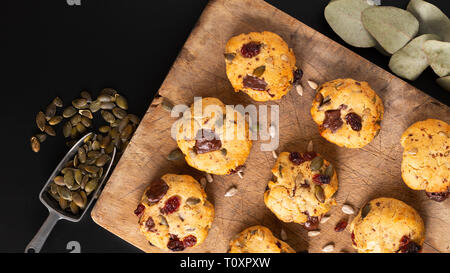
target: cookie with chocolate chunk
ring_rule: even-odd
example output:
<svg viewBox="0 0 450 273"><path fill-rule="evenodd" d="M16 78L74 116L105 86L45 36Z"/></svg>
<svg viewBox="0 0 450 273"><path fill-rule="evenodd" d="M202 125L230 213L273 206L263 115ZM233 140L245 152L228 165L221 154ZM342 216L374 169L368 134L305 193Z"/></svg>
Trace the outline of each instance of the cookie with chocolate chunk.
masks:
<svg viewBox="0 0 450 273"><path fill-rule="evenodd" d="M377 198L364 205L352 222L350 226L352 245L359 253L414 253L421 252L425 236L424 222L416 210L403 202L392 198Z"/></svg>
<svg viewBox="0 0 450 273"><path fill-rule="evenodd" d="M314 100L312 104L311 113L313 119L319 126L319 132L325 139L342 147L353 148L359 148L363 147L372 141L379 131L384 112L383 104L380 98L371 88L367 82L361 82L351 79L338 79L324 83L319 87Z"/></svg>
<svg viewBox="0 0 450 273"><path fill-rule="evenodd" d="M250 152L252 144L248 123L243 115L229 106L224 105L219 99L208 97L194 103L184 114L182 119L178 121L176 138L178 146L185 156L186 162L191 166L197 169L208 173L220 175L231 174L242 168Z"/></svg>
<svg viewBox="0 0 450 273"><path fill-rule="evenodd" d="M296 59L292 50L280 36L271 32L266 31L262 32L253 32L232 37L226 44L225 53L226 72L229 80L236 92L242 91L249 95L253 100L258 101L278 100L288 93L294 83L300 80L302 72L296 68Z"/></svg>
<svg viewBox="0 0 450 273"><path fill-rule="evenodd" d="M429 119L417 122L411 125L401 136L401 144L404 149L401 168L402 177L407 186L415 190L424 190L430 199L440 202L445 200L450 195L450 125L443 121L435 119Z"/></svg>
<svg viewBox="0 0 450 273"><path fill-rule="evenodd" d="M140 230L151 244L161 249L173 251L181 251L187 248L195 247L204 241L212 224L214 216L214 207L206 198L206 194L199 183L195 179L188 175L166 174L159 179L151 182L150 186L146 188L139 204L134 213L139 217L139 224Z"/></svg>
<svg viewBox="0 0 450 273"><path fill-rule="evenodd" d="M229 253L295 253L295 250L291 248L288 244L276 238L270 230L263 226L257 225L248 228L244 230L235 237L237 238L230 242L230 248Z"/></svg>
<svg viewBox="0 0 450 273"><path fill-rule="evenodd" d="M307 152L303 153L293 152L282 152L279 156L272 170L274 179L268 183L268 187L264 195L264 201L266 205L281 221L288 222L295 222L303 225L308 230L313 230L317 229L321 217L329 211L336 203L333 197L338 188L338 180L336 172L332 164L327 161L320 155L314 152Z"/></svg>

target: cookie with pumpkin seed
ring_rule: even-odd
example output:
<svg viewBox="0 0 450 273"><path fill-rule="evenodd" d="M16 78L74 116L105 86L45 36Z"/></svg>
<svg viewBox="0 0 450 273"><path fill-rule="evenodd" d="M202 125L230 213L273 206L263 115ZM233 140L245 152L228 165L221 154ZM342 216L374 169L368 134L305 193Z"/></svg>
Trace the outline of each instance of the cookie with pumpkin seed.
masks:
<svg viewBox="0 0 450 273"><path fill-rule="evenodd" d="M249 95L254 101L261 101L278 100L288 93L292 87L293 83L299 81L301 77L301 71L296 69L296 59L292 50L280 36L274 33L267 31L261 32L253 32L246 34L241 34L231 38L227 43L225 49L225 54L226 72L229 80L236 92L242 91Z"/></svg>
<svg viewBox="0 0 450 273"><path fill-rule="evenodd" d="M268 187L264 194L264 201L267 207L283 222L295 222L303 225L307 230L316 230L322 216L327 213L336 202L333 197L338 188L338 180L336 172L332 164L327 161L320 155L314 152L307 152L303 153L293 152L282 152L279 156L272 170L274 176L273 180L268 183Z"/></svg>
<svg viewBox="0 0 450 273"><path fill-rule="evenodd" d="M413 124L402 134L400 142L404 150L403 153L401 169L403 180L410 189L418 190L424 190L430 199L440 202L445 200L450 194L450 125L443 121L435 119L428 119L426 120L417 122Z"/></svg>
<svg viewBox="0 0 450 273"><path fill-rule="evenodd" d="M412 253L421 252L425 236L425 229L423 221L419 214L416 210L405 203L396 199L383 197L372 200L364 205L352 222L350 226L351 238L353 246L359 253Z"/></svg>
<svg viewBox="0 0 450 273"><path fill-rule="evenodd" d="M175 251L181 251L189 247L193 247L202 243L205 239L212 224L214 216L214 207L206 198L206 194L199 182L189 175L164 174L160 179L155 180L147 187L135 212L139 219L139 224L140 230L151 244L161 249Z"/></svg>
<svg viewBox="0 0 450 273"><path fill-rule="evenodd" d="M335 144L342 147L353 148L360 148L370 143L378 133L381 128L381 123L384 113L384 109L382 101L368 83L347 78L348 79L338 79L324 83L318 89L311 108L311 114L313 119L319 126L319 131L322 137Z"/></svg>
<svg viewBox="0 0 450 273"><path fill-rule="evenodd" d="M295 250L291 248L288 244L276 238L270 230L263 226L257 225L248 228L244 230L236 236L236 238L230 242L230 246L229 253L295 253Z"/></svg>

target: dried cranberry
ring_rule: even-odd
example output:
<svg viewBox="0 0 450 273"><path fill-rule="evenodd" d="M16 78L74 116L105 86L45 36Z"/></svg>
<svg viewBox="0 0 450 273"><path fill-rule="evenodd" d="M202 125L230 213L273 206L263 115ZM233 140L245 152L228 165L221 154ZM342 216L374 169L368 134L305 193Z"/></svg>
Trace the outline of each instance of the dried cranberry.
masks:
<svg viewBox="0 0 450 273"><path fill-rule="evenodd" d="M300 81L303 75L303 71L300 69L298 69L294 71L293 74L293 82L294 84L298 84Z"/></svg>
<svg viewBox="0 0 450 273"><path fill-rule="evenodd" d="M194 246L197 242L197 240L195 236L191 235L188 235L190 236L186 236L183 240L183 243L184 247L190 247Z"/></svg>
<svg viewBox="0 0 450 273"><path fill-rule="evenodd" d="M318 155L314 152L307 152L303 153L302 157L303 155L303 157L306 161L310 161L316 157Z"/></svg>
<svg viewBox="0 0 450 273"><path fill-rule="evenodd" d="M440 202L444 201L445 200L449 197L450 192L448 191L446 192L425 192L428 198L435 201Z"/></svg>
<svg viewBox="0 0 450 273"><path fill-rule="evenodd" d="M345 227L346 229L348 223L347 220L343 220L339 221L336 225L334 230L337 232L341 232L341 231L345 230Z"/></svg>
<svg viewBox="0 0 450 273"><path fill-rule="evenodd" d="M250 42L248 43L243 45L241 49L241 54L246 58L251 58L259 54L260 52L261 44L256 42Z"/></svg>
<svg viewBox="0 0 450 273"><path fill-rule="evenodd" d="M234 169L232 170L230 170L229 174L234 174L238 172L244 168L244 166L242 165L238 166Z"/></svg>
<svg viewBox="0 0 450 273"><path fill-rule="evenodd" d="M317 174L313 176L313 182L319 185L325 184L329 184L331 180L329 176L321 174Z"/></svg>
<svg viewBox="0 0 450 273"><path fill-rule="evenodd" d="M401 247L408 244L410 241L410 237L406 235L404 235L400 240L400 245Z"/></svg>
<svg viewBox="0 0 450 273"><path fill-rule="evenodd" d="M180 241L178 237L176 235L170 234L169 242L168 242L167 246L170 250L175 251L181 251L185 249L185 247L182 241Z"/></svg>
<svg viewBox="0 0 450 273"><path fill-rule="evenodd" d="M170 214L177 211L180 205L180 198L177 196L173 196L166 200L164 207L160 210L162 214Z"/></svg>
<svg viewBox="0 0 450 273"><path fill-rule="evenodd" d="M147 190L146 195L150 204L153 204L158 202L163 198L167 191L169 187L163 180L158 180L152 182L149 189Z"/></svg>
<svg viewBox="0 0 450 273"><path fill-rule="evenodd" d="M323 127L326 128L330 129L333 133L337 131L343 124L343 122L340 116L340 110L338 109L336 110L329 110L325 111L325 118L323 122Z"/></svg>
<svg viewBox="0 0 450 273"><path fill-rule="evenodd" d="M194 150L197 154L201 154L214 151L220 150L221 146L222 148L222 143L218 136L216 135L214 131L207 129L202 129L197 131L196 140Z"/></svg>
<svg viewBox="0 0 450 273"><path fill-rule="evenodd" d="M346 123L349 124L354 131L360 131L362 127L362 121L361 117L358 114L351 112L345 116Z"/></svg>
<svg viewBox="0 0 450 273"><path fill-rule="evenodd" d="M399 252L402 253L419 253L421 250L421 246L412 241L411 240L409 243L405 245L400 247Z"/></svg>
<svg viewBox="0 0 450 273"><path fill-rule="evenodd" d="M135 210L134 213L137 217L141 217L145 209L145 206L141 204L139 204Z"/></svg>
<svg viewBox="0 0 450 273"><path fill-rule="evenodd" d="M354 246L357 246L355 239L355 235L352 231L351 235L351 239Z"/></svg>
<svg viewBox="0 0 450 273"><path fill-rule="evenodd" d="M149 217L145 223L145 225L148 231L152 232L156 232L155 225L154 221L153 221L152 217Z"/></svg>
<svg viewBox="0 0 450 273"><path fill-rule="evenodd" d="M283 248L282 247L281 243L278 241L277 240L276 244L279 249Z"/></svg>
<svg viewBox="0 0 450 273"><path fill-rule="evenodd" d="M309 216L309 213L307 212L303 212L307 215L308 219L304 224L304 228L307 230L311 231L312 230L317 230L317 229L319 225L319 218L316 216Z"/></svg>
<svg viewBox="0 0 450 273"><path fill-rule="evenodd" d="M263 79L249 75L246 75L243 79L243 85L244 87L254 89L252 90L262 91L266 90L267 84L267 82Z"/></svg>
<svg viewBox="0 0 450 273"><path fill-rule="evenodd" d="M291 152L289 155L289 160L294 163L294 164L299 165L306 161L302 156L300 153L296 152Z"/></svg>

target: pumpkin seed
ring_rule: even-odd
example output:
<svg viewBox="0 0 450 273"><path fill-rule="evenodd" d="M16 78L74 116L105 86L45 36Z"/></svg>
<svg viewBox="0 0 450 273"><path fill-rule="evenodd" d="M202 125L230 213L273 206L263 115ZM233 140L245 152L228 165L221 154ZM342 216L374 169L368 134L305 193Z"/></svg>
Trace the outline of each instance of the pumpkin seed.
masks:
<svg viewBox="0 0 450 273"><path fill-rule="evenodd" d="M68 173L64 174L64 183L69 189L73 186L75 182L74 177L72 172L66 172Z"/></svg>
<svg viewBox="0 0 450 273"><path fill-rule="evenodd" d="M97 97L97 101L98 100L101 102L112 102L113 100L113 98L114 96L106 94L101 94Z"/></svg>
<svg viewBox="0 0 450 273"><path fill-rule="evenodd" d="M89 151L87 154L88 158L93 158L97 159L103 154L99 151L91 150L93 151Z"/></svg>
<svg viewBox="0 0 450 273"><path fill-rule="evenodd" d="M325 201L325 195L323 190L321 186L317 185L315 187L315 191L314 193L316 198L319 202L324 203Z"/></svg>
<svg viewBox="0 0 450 273"><path fill-rule="evenodd" d="M92 120L87 117L83 116L81 118L81 123L86 127L91 127L92 124Z"/></svg>
<svg viewBox="0 0 450 273"><path fill-rule="evenodd" d="M110 110L114 108L115 107L117 106L112 102L102 102L100 106L100 109L106 110Z"/></svg>
<svg viewBox="0 0 450 273"><path fill-rule="evenodd" d="M77 110L72 106L68 106L70 107L65 108L63 112L63 117L66 118L70 118L77 113Z"/></svg>
<svg viewBox="0 0 450 273"><path fill-rule="evenodd" d="M282 228L281 229L280 236L283 241L286 241L288 239L286 231Z"/></svg>
<svg viewBox="0 0 450 273"><path fill-rule="evenodd" d="M370 203L367 203L363 208L361 211L361 219L363 219L367 216L371 209L371 207Z"/></svg>
<svg viewBox="0 0 450 273"><path fill-rule="evenodd" d="M254 69L253 74L256 77L261 77L265 71L266 68L265 65L261 65L263 66L260 66Z"/></svg>
<svg viewBox="0 0 450 273"><path fill-rule="evenodd" d="M303 96L303 88L301 84L296 84L295 86L296 92L299 94L297 95Z"/></svg>
<svg viewBox="0 0 450 273"><path fill-rule="evenodd" d="M130 138L130 137L133 132L133 126L132 128L131 124L128 124L123 130L120 135L120 136L122 140L126 140Z"/></svg>
<svg viewBox="0 0 450 273"><path fill-rule="evenodd" d="M58 194L57 189L57 185L54 183L53 182L50 186L50 191L53 195L57 195Z"/></svg>
<svg viewBox="0 0 450 273"><path fill-rule="evenodd" d="M66 199L64 200L71 201L72 199L72 192L67 188L63 186L60 186L56 189L58 189L58 193L61 198L62 199Z"/></svg>
<svg viewBox="0 0 450 273"><path fill-rule="evenodd" d="M86 185L89 180L89 176L88 175L84 175L80 185L81 189L84 189Z"/></svg>
<svg viewBox="0 0 450 273"><path fill-rule="evenodd" d="M115 127L111 129L110 132L109 132L112 139L116 139L117 138L118 140L119 132L117 127Z"/></svg>
<svg viewBox="0 0 450 273"><path fill-rule="evenodd" d="M41 111L40 110L36 116L36 123L38 128L42 131L46 130L45 129L46 123L46 119L45 114Z"/></svg>
<svg viewBox="0 0 450 273"><path fill-rule="evenodd" d="M312 171L316 171L320 169L323 165L323 158L319 157L321 156L316 156L311 162L311 163L310 167Z"/></svg>
<svg viewBox="0 0 450 273"><path fill-rule="evenodd" d="M62 198L59 198L59 205L63 211L64 210L69 206L69 203L67 202L68 201Z"/></svg>
<svg viewBox="0 0 450 273"><path fill-rule="evenodd" d="M323 216L320 221L320 223L326 223L330 218L330 216Z"/></svg>
<svg viewBox="0 0 450 273"><path fill-rule="evenodd" d="M95 178L91 180L85 185L84 191L85 190L87 194L88 195L97 188L98 184L98 179Z"/></svg>
<svg viewBox="0 0 450 273"><path fill-rule="evenodd" d="M97 159L95 163L97 167L103 167L110 159L110 157L108 155L104 154L102 155Z"/></svg>
<svg viewBox="0 0 450 273"><path fill-rule="evenodd" d="M409 12L399 8L388 6L373 6L363 10L361 19L365 28L372 36L388 53L392 54L394 53L408 43L417 34L419 27L419 21Z"/></svg>
<svg viewBox="0 0 450 273"><path fill-rule="evenodd" d="M127 116L130 122L131 121L134 125L138 125L140 121L140 120L136 115L132 114L128 114Z"/></svg>
<svg viewBox="0 0 450 273"><path fill-rule="evenodd" d="M72 131L72 127L70 122L66 122L63 126L63 134L65 138L66 136L66 138L70 136Z"/></svg>
<svg viewBox="0 0 450 273"><path fill-rule="evenodd" d="M91 94L87 91L81 91L80 93L80 97L86 99L88 103L89 102L92 102L92 98Z"/></svg>
<svg viewBox="0 0 450 273"><path fill-rule="evenodd" d="M447 77L442 77L437 79L436 82L439 86L440 86L445 90L450 92L450 76L445 76Z"/></svg>
<svg viewBox="0 0 450 273"><path fill-rule="evenodd" d="M443 39L443 41L450 42L450 22L448 17L438 8L434 5L425 1L419 0L411 0L407 6L407 10L411 12L419 21L419 34L433 34L437 35Z"/></svg>
<svg viewBox="0 0 450 273"><path fill-rule="evenodd" d="M103 110L102 109L101 114L103 118L106 122L111 123L115 121L115 118L113 114L107 111Z"/></svg>
<svg viewBox="0 0 450 273"><path fill-rule="evenodd" d="M111 140L111 139L110 135L106 135L108 136L103 137L101 142L100 143L100 147L104 149L108 146Z"/></svg>
<svg viewBox="0 0 450 273"><path fill-rule="evenodd" d="M177 160L183 157L183 154L180 149L176 149L172 151L171 151L167 157L168 160L173 161Z"/></svg>
<svg viewBox="0 0 450 273"><path fill-rule="evenodd" d="M79 114L75 114L70 120L72 126L76 126L80 121L81 123L81 115Z"/></svg>
<svg viewBox="0 0 450 273"><path fill-rule="evenodd" d="M83 177L82 173L79 169L75 169L77 170L74 170L74 176L75 182L79 185L81 184Z"/></svg>
<svg viewBox="0 0 450 273"><path fill-rule="evenodd" d="M85 166L84 170L88 172L93 174L98 172L99 171L99 167L90 165L86 165L88 166Z"/></svg>
<svg viewBox="0 0 450 273"><path fill-rule="evenodd" d="M93 119L93 116L91 111L86 109L82 109L78 111L79 114L90 119Z"/></svg>
<svg viewBox="0 0 450 273"><path fill-rule="evenodd" d="M274 159L277 159L278 157L277 153L273 150L272 151L272 155ZM280 164L280 166L281 166L281 165Z"/></svg>
<svg viewBox="0 0 450 273"><path fill-rule="evenodd" d="M173 104L169 101L166 99L165 98L161 104L161 107L165 110L169 112L171 112L173 107Z"/></svg>
<svg viewBox="0 0 450 273"><path fill-rule="evenodd" d="M422 49L424 44L427 40L436 40L440 38L436 35L430 34L426 34L415 38L411 41L405 46L393 54L389 62L389 68L397 75L401 77L406 79L413 80L417 79L420 74L428 67L428 62L427 57L425 53Z"/></svg>
<svg viewBox="0 0 450 273"><path fill-rule="evenodd" d="M64 181L64 177L62 176L55 176L53 180L56 185L63 186L65 185Z"/></svg>
<svg viewBox="0 0 450 273"><path fill-rule="evenodd" d="M73 214L77 215L79 212L79 208L74 202L70 202L70 209Z"/></svg>
<svg viewBox="0 0 450 273"><path fill-rule="evenodd" d="M332 164L330 163L325 170L324 174L329 177L332 178L334 174L334 169Z"/></svg>
<svg viewBox="0 0 450 273"><path fill-rule="evenodd" d="M315 90L317 89L318 85L316 82L309 80L307 82L310 87Z"/></svg>
<svg viewBox="0 0 450 273"><path fill-rule="evenodd" d="M313 142L311 139L308 143L307 148L307 152L312 152L314 151L314 147Z"/></svg>
<svg viewBox="0 0 450 273"><path fill-rule="evenodd" d="M85 191L81 191L79 192L83 200L83 204L84 204L83 208L86 206L87 202L87 195Z"/></svg>
<svg viewBox="0 0 450 273"><path fill-rule="evenodd" d="M123 119L127 116L127 112L124 110L118 107L114 107L112 110L112 112L114 115L115 116L119 119Z"/></svg>
<svg viewBox="0 0 450 273"><path fill-rule="evenodd" d="M73 202L79 207L83 209L85 205L84 202L84 201L80 193L76 192L75 191L72 195L72 202Z"/></svg>
<svg viewBox="0 0 450 273"><path fill-rule="evenodd" d="M120 121L118 127L118 131L121 132L122 132L124 128L128 125L129 119L128 115L127 117L126 117L121 120Z"/></svg>
<svg viewBox="0 0 450 273"><path fill-rule="evenodd" d="M47 124L46 126L45 124L44 132L48 135L52 136L56 136L56 134L55 130L51 126Z"/></svg>
<svg viewBox="0 0 450 273"><path fill-rule="evenodd" d="M63 101L58 96L54 98L52 102L55 106L60 107L64 106L63 105Z"/></svg>
<svg viewBox="0 0 450 273"><path fill-rule="evenodd" d="M39 152L40 148L40 143L37 137L33 136L34 137L31 137L30 141L32 150L36 153Z"/></svg>
<svg viewBox="0 0 450 273"><path fill-rule="evenodd" d="M431 67L436 74L441 77L448 76L450 73L450 42L445 42L434 40L429 40L424 43L423 49L427 57L429 63Z"/></svg>
<svg viewBox="0 0 450 273"><path fill-rule="evenodd" d="M78 109L84 109L87 105L87 99L83 98L79 98L74 100L73 99L72 104L73 106Z"/></svg>
<svg viewBox="0 0 450 273"><path fill-rule="evenodd" d="M89 106L90 111L93 113L94 113L100 110L101 108L101 104L103 103L98 100L96 100L92 102Z"/></svg>
<svg viewBox="0 0 450 273"><path fill-rule="evenodd" d="M86 128L82 123L78 123L76 126L77 131L82 134L83 133L86 131Z"/></svg>
<svg viewBox="0 0 450 273"><path fill-rule="evenodd" d="M78 152L78 158L79 162L84 164L85 162L86 164L86 150L82 147L80 147L77 152Z"/></svg>
<svg viewBox="0 0 450 273"><path fill-rule="evenodd" d="M118 107L123 108L121 109L126 110L128 109L128 105L127 100L122 96L120 95L116 97L116 101L115 101Z"/></svg>
<svg viewBox="0 0 450 273"><path fill-rule="evenodd" d="M228 61L230 63L232 62L236 55L235 53L225 53L224 56L227 62Z"/></svg>
<svg viewBox="0 0 450 273"><path fill-rule="evenodd" d="M117 95L117 91L115 89L111 88L106 88L102 89L100 93L101 95L105 94L110 96L113 97L116 95Z"/></svg>
<svg viewBox="0 0 450 273"><path fill-rule="evenodd" d="M192 206L197 204L200 203L201 200L198 198L193 197L189 197L186 201L186 204Z"/></svg>
<svg viewBox="0 0 450 273"><path fill-rule="evenodd" d="M205 173L205 178L206 178L208 183L212 183L213 182L213 178L211 174L207 173Z"/></svg>
<svg viewBox="0 0 450 273"><path fill-rule="evenodd" d="M324 13L326 20L335 33L343 39L344 41L353 46L366 48L375 46L376 42L375 40L363 26L361 19L361 15L362 11L370 6L367 1L361 0L342 0L338 1L331 1L326 7Z"/></svg>
<svg viewBox="0 0 450 273"><path fill-rule="evenodd" d="M99 132L104 133L105 133L105 134L109 132L111 128L109 126L105 125L100 127L99 128Z"/></svg>
<svg viewBox="0 0 450 273"><path fill-rule="evenodd" d="M113 152L114 148L114 143L112 142L110 142L108 146L105 148L105 152L109 154Z"/></svg>
<svg viewBox="0 0 450 273"><path fill-rule="evenodd" d="M55 116L51 118L50 118L48 122L51 125L56 125L60 123L63 119L63 117L61 116Z"/></svg>
<svg viewBox="0 0 450 273"><path fill-rule="evenodd" d="M53 117L55 116L56 112L56 105L52 103L50 103L47 107L45 113L46 119L49 120Z"/></svg>
<svg viewBox="0 0 450 273"><path fill-rule="evenodd" d="M40 141L38 142L42 143L46 140L47 136L46 134L41 133L34 136Z"/></svg>

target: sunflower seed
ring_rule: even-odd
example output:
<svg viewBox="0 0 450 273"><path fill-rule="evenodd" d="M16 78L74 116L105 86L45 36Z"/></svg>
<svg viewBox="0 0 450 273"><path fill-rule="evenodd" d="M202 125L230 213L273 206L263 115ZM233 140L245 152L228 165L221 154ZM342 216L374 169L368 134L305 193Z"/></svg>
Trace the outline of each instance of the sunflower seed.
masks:
<svg viewBox="0 0 450 273"><path fill-rule="evenodd" d="M199 182L202 188L205 188L206 186L207 181L205 177L202 177Z"/></svg>
<svg viewBox="0 0 450 273"><path fill-rule="evenodd" d="M52 102L55 106L60 107L64 106L63 105L63 101L58 96L54 98Z"/></svg>
<svg viewBox="0 0 450 273"><path fill-rule="evenodd" d="M237 189L236 186L231 186L227 191L224 196L226 197L230 197L235 195L237 193Z"/></svg>
<svg viewBox="0 0 450 273"><path fill-rule="evenodd" d="M344 204L342 208L342 211L346 214L351 215L355 213L354 209L349 205L345 204Z"/></svg>
<svg viewBox="0 0 450 273"><path fill-rule="evenodd" d="M322 248L322 251L325 252L330 252L334 251L334 245L335 244L331 243L327 245Z"/></svg>
<svg viewBox="0 0 450 273"><path fill-rule="evenodd" d="M209 183L212 183L213 181L213 176L211 174L207 173L205 173L205 177Z"/></svg>
<svg viewBox="0 0 450 273"><path fill-rule="evenodd" d="M288 239L286 231L282 228L281 229L280 236L283 241L286 241Z"/></svg>
<svg viewBox="0 0 450 273"><path fill-rule="evenodd" d="M314 237L319 235L320 233L321 232L317 230L315 231L308 231L308 236L310 237Z"/></svg>
<svg viewBox="0 0 450 273"><path fill-rule="evenodd" d="M34 153L35 151L35 153L39 152L40 148L40 143L37 137L33 136L34 137L31 137L30 141L31 143L31 147Z"/></svg>
<svg viewBox="0 0 450 273"><path fill-rule="evenodd" d="M316 82L309 80L307 82L310 87L315 90L317 89L318 85Z"/></svg>
<svg viewBox="0 0 450 273"><path fill-rule="evenodd" d="M56 133L54 129L49 125L45 125L44 132L48 135L52 136L56 136Z"/></svg>
<svg viewBox="0 0 450 273"><path fill-rule="evenodd" d="M127 100L122 96L120 95L116 97L116 101L115 101L118 107L119 107L124 110L127 110L128 109L128 105Z"/></svg>
<svg viewBox="0 0 450 273"><path fill-rule="evenodd" d="M38 128L42 131L44 131L45 130L46 120L45 114L42 111L38 112L38 113L36 117L36 123Z"/></svg>
<svg viewBox="0 0 450 273"><path fill-rule="evenodd" d="M237 174L241 180L242 178L243 180L243 172L242 171L238 171Z"/></svg>
<svg viewBox="0 0 450 273"><path fill-rule="evenodd" d="M272 155L274 159L277 159L278 157L277 153L273 150L272 151Z"/></svg>
<svg viewBox="0 0 450 273"><path fill-rule="evenodd" d="M322 217L320 221L321 224L322 222L322 224L327 222L330 218L331 217L326 215Z"/></svg>
<svg viewBox="0 0 450 273"><path fill-rule="evenodd" d="M296 84L295 87L297 93L301 96L303 96L303 88L301 84Z"/></svg>
<svg viewBox="0 0 450 273"><path fill-rule="evenodd" d="M307 152L313 152L314 150L313 142L314 141L310 140L307 146Z"/></svg>

